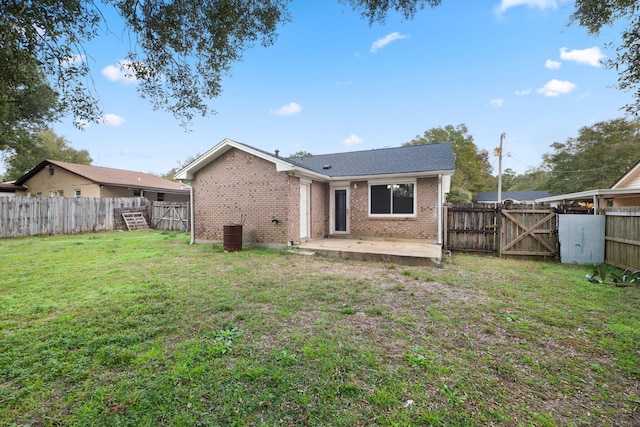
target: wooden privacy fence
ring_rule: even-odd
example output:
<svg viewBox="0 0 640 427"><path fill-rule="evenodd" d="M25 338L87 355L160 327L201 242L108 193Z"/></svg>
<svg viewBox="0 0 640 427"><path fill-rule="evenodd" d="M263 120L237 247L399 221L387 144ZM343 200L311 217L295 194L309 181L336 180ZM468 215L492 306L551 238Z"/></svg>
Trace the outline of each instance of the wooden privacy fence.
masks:
<svg viewBox="0 0 640 427"><path fill-rule="evenodd" d="M153 217L155 211L153 205L160 203L159 212L166 212L167 206L161 202L150 202L144 198L82 198L60 197L0 197L0 238L42 235L72 234L77 233L122 229L124 223L120 214L125 211L135 211L144 212L148 220ZM173 219L162 218L154 224L150 224L155 228L171 230L188 230L188 222L180 221ZM176 212L181 212L182 218L188 218L188 203L183 204L170 204Z"/></svg>
<svg viewBox="0 0 640 427"><path fill-rule="evenodd" d="M605 232L605 263L630 270L640 270L640 207L614 207L606 209Z"/></svg>
<svg viewBox="0 0 640 427"><path fill-rule="evenodd" d="M446 206L445 225L446 234L445 239L445 249L456 251L493 253L505 257L525 257L535 259L556 257L558 253L558 239L556 213L550 206L471 204L451 204Z"/></svg>

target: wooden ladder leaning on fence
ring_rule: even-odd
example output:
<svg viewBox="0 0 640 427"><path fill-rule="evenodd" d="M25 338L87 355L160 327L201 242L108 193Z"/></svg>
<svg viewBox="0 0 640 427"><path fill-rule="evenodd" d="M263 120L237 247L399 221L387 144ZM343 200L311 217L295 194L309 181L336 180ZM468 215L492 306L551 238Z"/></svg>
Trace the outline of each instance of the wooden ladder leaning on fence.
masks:
<svg viewBox="0 0 640 427"><path fill-rule="evenodd" d="M141 212L123 212L122 216L126 224L129 231L139 230L143 230L150 229L144 217Z"/></svg>

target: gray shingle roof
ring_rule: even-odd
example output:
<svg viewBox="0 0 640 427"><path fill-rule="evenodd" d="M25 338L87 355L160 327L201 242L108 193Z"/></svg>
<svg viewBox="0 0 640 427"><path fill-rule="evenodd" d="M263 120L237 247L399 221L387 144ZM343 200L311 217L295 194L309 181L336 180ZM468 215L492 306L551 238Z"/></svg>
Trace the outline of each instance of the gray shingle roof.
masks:
<svg viewBox="0 0 640 427"><path fill-rule="evenodd" d="M434 144L399 147L309 156L283 159L297 166L332 177L345 177L392 174L415 173L434 171L455 170L455 165L451 142Z"/></svg>

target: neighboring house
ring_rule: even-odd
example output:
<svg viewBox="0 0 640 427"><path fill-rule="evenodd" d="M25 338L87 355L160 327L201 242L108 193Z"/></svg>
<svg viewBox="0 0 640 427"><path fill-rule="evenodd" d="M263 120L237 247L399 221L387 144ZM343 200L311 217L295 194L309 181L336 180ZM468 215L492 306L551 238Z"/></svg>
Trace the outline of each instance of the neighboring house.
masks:
<svg viewBox="0 0 640 427"><path fill-rule="evenodd" d="M598 189L541 198L535 201L542 203L561 204L566 204L578 202L585 202L595 207L594 214L601 213L602 209L608 206L620 207L621 206L640 206L640 160L609 189Z"/></svg>
<svg viewBox="0 0 640 427"><path fill-rule="evenodd" d="M403 147L292 158L285 158L231 140L225 139L177 173L175 178L188 181L193 189L194 239L198 242L214 242L223 240L223 226L244 221L243 241L255 245L262 246L296 244L304 240L334 236L357 238L395 238L418 239L442 243L442 206L450 187L450 178L454 171L454 159L451 143Z"/></svg>
<svg viewBox="0 0 640 427"><path fill-rule="evenodd" d="M522 192L501 192L501 202L505 203L528 204L534 204L536 199L549 196L549 191L524 191ZM477 203L498 203L498 192L482 192L477 194Z"/></svg>
<svg viewBox="0 0 640 427"><path fill-rule="evenodd" d="M0 184L0 197L13 197L17 195L23 195L26 189L23 187L15 184L15 181L2 181Z"/></svg>
<svg viewBox="0 0 640 427"><path fill-rule="evenodd" d="M635 194L621 194L613 198L613 206L640 206L640 160L635 165L612 186L611 189L616 191L627 190L635 191Z"/></svg>
<svg viewBox="0 0 640 427"><path fill-rule="evenodd" d="M103 167L70 163L51 160L45 160L16 181L16 185L26 187L26 195L45 197L84 197L105 198L128 197L145 197L150 200L157 201L184 202L189 200L189 191L182 188L180 183L167 180L151 174Z"/></svg>

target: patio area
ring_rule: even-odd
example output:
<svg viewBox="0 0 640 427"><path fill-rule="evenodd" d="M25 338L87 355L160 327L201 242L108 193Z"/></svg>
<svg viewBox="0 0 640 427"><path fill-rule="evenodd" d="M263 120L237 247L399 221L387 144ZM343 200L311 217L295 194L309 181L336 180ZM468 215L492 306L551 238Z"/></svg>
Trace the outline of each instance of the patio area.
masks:
<svg viewBox="0 0 640 427"><path fill-rule="evenodd" d="M383 240L331 238L312 240L300 244L294 252L345 259L365 261L391 263L400 265L425 266L440 262L442 255L441 245L421 240L395 239Z"/></svg>

